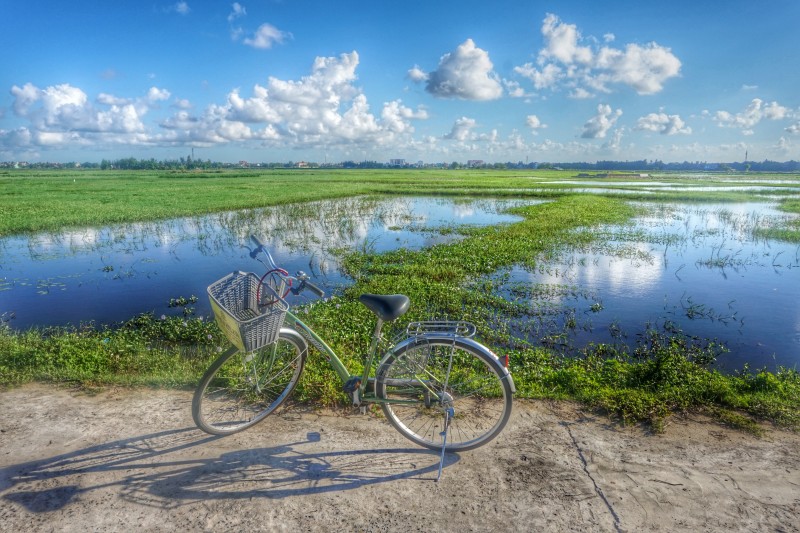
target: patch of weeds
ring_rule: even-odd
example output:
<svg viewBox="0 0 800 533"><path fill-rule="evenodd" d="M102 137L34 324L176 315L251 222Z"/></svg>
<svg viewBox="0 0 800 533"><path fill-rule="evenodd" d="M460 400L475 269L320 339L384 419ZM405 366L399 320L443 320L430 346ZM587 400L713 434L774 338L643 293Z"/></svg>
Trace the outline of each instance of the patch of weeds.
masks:
<svg viewBox="0 0 800 533"><path fill-rule="evenodd" d="M751 418L729 409L721 408L713 408L709 410L713 417L722 423L736 429L753 435L759 437L763 437L764 431L758 423Z"/></svg>

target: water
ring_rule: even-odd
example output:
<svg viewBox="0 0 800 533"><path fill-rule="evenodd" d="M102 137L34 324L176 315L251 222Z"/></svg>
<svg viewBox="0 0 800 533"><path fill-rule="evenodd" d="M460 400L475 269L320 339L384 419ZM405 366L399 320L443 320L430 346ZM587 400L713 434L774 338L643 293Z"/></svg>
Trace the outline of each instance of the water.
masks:
<svg viewBox="0 0 800 533"><path fill-rule="evenodd" d="M169 315L183 312L182 308L168 308L169 299L197 295L197 302L190 305L198 315L210 314L205 287L232 270L260 271L264 269L248 256L249 235L256 234L264 238L277 262L292 273L302 269L313 276L315 282L329 292L346 281L331 251L339 248L383 251L404 247L416 249L459 237L455 232L441 232L443 228L460 225L490 225L519 220L501 212L507 208L529 202L419 198L376 199L363 197L224 213L159 222L129 224L0 239L0 316L16 329L90 322L109 324L123 321L143 312Z"/></svg>
<svg viewBox="0 0 800 533"><path fill-rule="evenodd" d="M539 316L526 325L534 342L545 340L568 348L582 346L589 342L602 342L634 344L638 335L649 326L657 329L680 330L686 335L723 341L731 351L719 359L719 367L734 370L749 362L754 367L800 367L800 246L757 238L752 231L774 219L786 219L785 215L765 203L696 206L674 205L660 206L655 215L637 219L632 226L608 228L612 236L606 247L564 254L556 261L541 264L532 272L517 268L504 273L508 287L516 287L516 297L530 298L531 307L539 310ZM570 322L575 328L564 328Z"/></svg>
<svg viewBox="0 0 800 533"><path fill-rule="evenodd" d="M333 250L341 248L382 252L403 247L415 249L458 238L458 233L441 230L462 225L489 225L519 220L503 212L506 208L535 202L417 198L351 198L156 222L120 225L0 239L0 317L17 330L37 326L121 322L143 312L182 314L182 308L168 308L170 298L198 296L191 305L197 315L210 315L205 287L232 270L261 271L261 266L249 258L247 244L250 233L262 236L280 264L292 272L304 270L329 293L351 282L340 271ZM756 238L754 229L769 224L783 225L787 216L765 202L720 205L646 204L657 212L623 227L603 228L594 249L565 253L553 261L539 261L535 271L513 268L493 276L504 281L500 290L509 298L522 299L537 313L525 324L517 324L532 340L571 349L592 342L633 343L646 327L679 330L688 335L724 341L731 351L720 359L721 368L736 369L748 362L755 367L800 366L800 246Z"/></svg>

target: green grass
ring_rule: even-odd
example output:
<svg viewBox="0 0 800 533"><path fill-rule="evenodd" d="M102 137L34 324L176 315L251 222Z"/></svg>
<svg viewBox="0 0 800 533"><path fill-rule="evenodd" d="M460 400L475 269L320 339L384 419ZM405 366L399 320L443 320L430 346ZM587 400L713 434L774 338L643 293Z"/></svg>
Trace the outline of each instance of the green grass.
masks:
<svg viewBox="0 0 800 533"><path fill-rule="evenodd" d="M624 223L637 213L624 196L572 195L569 191L540 184L563 174L467 172L384 172L277 171L252 173L192 174L124 173L0 174L0 234L77 225L160 218L365 193L442 194L549 197L555 201L514 210L524 219L517 223L484 228L449 228L465 235L462 240L415 251L404 249L382 254L341 250L342 263L355 282L338 296L300 309L301 317L323 336L355 373L361 368L375 319L356 299L363 292L408 294L414 303L410 312L393 326L398 330L411 319L459 318L475 322L485 343L509 358L520 398L573 399L629 422L646 422L659 431L671 412L705 409L723 423L757 433L755 420L767 420L788 428L800 428L800 377L797 371L784 369L774 373L744 369L739 374L723 375L707 368L720 348L673 336L652 335L630 352L606 345L591 346L568 358L515 338L512 321L525 316L526 309L501 297L486 276L517 264L530 268L566 249L581 248L608 237L599 228ZM0 385L13 385L33 380L78 383L192 387L225 343L215 324L194 318L162 320L146 315L117 326L13 332L0 328ZM295 395L302 400L330 406L344 401L336 376L314 351ZM694 194L693 200L721 201L747 198L745 193L708 193ZM788 200L781 207L794 213L800 210L797 200ZM670 199L691 195L670 193L663 196Z"/></svg>
<svg viewBox="0 0 800 533"><path fill-rule="evenodd" d="M224 211L367 194L421 194L459 196L530 197L551 198L569 194L571 188L584 189L586 178L576 179L574 184L551 183L569 181L579 173L573 171L407 170L242 170L202 172L156 171L0 170L0 236L37 231L164 219ZM711 176L701 181L684 179L677 175L657 176L658 181L698 186L696 191L662 191L656 195L638 191L640 186L626 184L633 179L597 179L597 186L611 189L606 195L633 200L708 201L743 201L753 197L753 191L712 192L702 190L713 185L732 185L724 176ZM757 185L765 176L750 175L733 185ZM787 187L800 183L796 177L798 183L786 183L787 195L792 194ZM644 187L649 180L639 180Z"/></svg>

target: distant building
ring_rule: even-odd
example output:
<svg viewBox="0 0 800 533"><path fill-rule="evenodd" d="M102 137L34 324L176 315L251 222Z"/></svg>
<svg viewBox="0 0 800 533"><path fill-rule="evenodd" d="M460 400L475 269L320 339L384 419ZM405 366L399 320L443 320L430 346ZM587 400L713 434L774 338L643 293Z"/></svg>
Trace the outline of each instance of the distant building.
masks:
<svg viewBox="0 0 800 533"><path fill-rule="evenodd" d="M389 161L389 165L392 166L401 167L406 165L405 159L390 159Z"/></svg>
<svg viewBox="0 0 800 533"><path fill-rule="evenodd" d="M482 160L468 160L467 163L467 167L472 168L480 167L484 165L484 161Z"/></svg>

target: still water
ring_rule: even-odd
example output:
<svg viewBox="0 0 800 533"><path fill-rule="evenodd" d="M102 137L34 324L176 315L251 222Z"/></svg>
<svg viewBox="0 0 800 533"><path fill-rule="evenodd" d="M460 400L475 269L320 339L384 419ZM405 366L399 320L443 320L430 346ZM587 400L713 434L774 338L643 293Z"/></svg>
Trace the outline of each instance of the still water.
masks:
<svg viewBox="0 0 800 533"><path fill-rule="evenodd" d="M731 351L718 359L720 367L733 370L748 362L755 368L800 367L800 246L759 238L756 229L787 219L787 215L762 202L718 205L644 205L654 209L653 214L638 218L630 225L597 230L600 235L611 238L603 246L597 245L592 249L564 253L556 260L543 262L533 271L516 268L501 274L509 298L529 298L536 317L523 325L534 342L545 342L567 349L602 342L633 344L646 327L672 331L678 330L689 336L723 341Z"/></svg>
<svg viewBox="0 0 800 533"><path fill-rule="evenodd" d="M459 237L455 232L441 232L445 228L461 225L489 225L517 221L518 217L502 213L508 208L533 202L423 198L353 198L216 214L166 221L74 230L0 239L0 317L14 329L91 322L108 324L123 321L139 313L180 314L184 309L167 307L171 298L198 296L192 307L198 315L209 315L206 286L233 270L260 271L263 267L249 257L247 246L251 233L261 236L268 244L277 263L291 272L306 271L328 292L347 281L340 272L331 251L339 248L384 251L401 247L416 249Z"/></svg>
<svg viewBox="0 0 800 533"><path fill-rule="evenodd" d="M197 315L210 315L205 289L209 284L233 270L260 271L262 266L249 258L248 235L260 235L268 244L277 262L292 272L303 269L329 294L350 281L340 272L333 250L358 249L380 252L404 247L416 249L459 238L457 231L442 231L462 225L490 225L518 221L504 210L532 201L486 200L458 200L438 198L366 198L362 197L225 213L160 222L130 224L0 239L0 318L16 330L37 326L122 322L140 313L181 314L184 308L169 308L170 298L198 296L190 306ZM635 219L630 225L597 229L598 243L586 250L564 251L555 258L537 259L535 269L512 268L495 274L501 294L529 305L532 316L513 325L518 335L569 351L592 342L633 343L647 327L681 332L690 336L721 340L731 349L719 361L721 368L736 369L748 362L755 367L800 367L800 246L759 238L756 229L768 225L781 225L786 216L767 203L703 205L645 203L652 214Z"/></svg>

